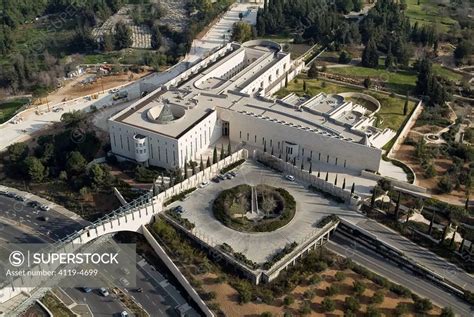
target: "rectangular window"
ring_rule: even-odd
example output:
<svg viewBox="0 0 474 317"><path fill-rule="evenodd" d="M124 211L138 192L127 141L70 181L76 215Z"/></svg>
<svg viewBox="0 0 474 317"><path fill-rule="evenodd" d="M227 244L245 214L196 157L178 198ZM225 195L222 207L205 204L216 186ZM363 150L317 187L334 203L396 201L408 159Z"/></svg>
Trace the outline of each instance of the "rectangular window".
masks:
<svg viewBox="0 0 474 317"><path fill-rule="evenodd" d="M116 143L116 138L114 133L113 135L113 139L115 148L117 146Z"/></svg>
<svg viewBox="0 0 474 317"><path fill-rule="evenodd" d="M120 135L120 141L121 149L123 149L123 142L122 135Z"/></svg>
<svg viewBox="0 0 474 317"><path fill-rule="evenodd" d="M257 135L255 135L254 139L254 143L257 143Z"/></svg>
<svg viewBox="0 0 474 317"><path fill-rule="evenodd" d="M151 158L154 159L154 154L153 147L152 143L150 143Z"/></svg>
<svg viewBox="0 0 474 317"><path fill-rule="evenodd" d="M249 141L249 133L247 133L247 141Z"/></svg>
<svg viewBox="0 0 474 317"><path fill-rule="evenodd" d="M239 133L239 137L241 140L242 136L242 131L240 131Z"/></svg>

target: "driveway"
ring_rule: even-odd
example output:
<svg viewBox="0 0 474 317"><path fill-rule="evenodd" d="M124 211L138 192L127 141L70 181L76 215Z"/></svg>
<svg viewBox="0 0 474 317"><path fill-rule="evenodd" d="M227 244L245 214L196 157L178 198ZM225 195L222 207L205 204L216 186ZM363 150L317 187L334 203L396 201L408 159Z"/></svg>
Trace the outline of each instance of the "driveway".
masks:
<svg viewBox="0 0 474 317"><path fill-rule="evenodd" d="M196 225L196 232L199 237L215 245L221 244L225 242L231 246L235 251L244 253L249 259L261 264L267 261L269 257L287 244L295 241L300 245L320 230L314 225L323 217L333 214L344 217L350 221L358 221L363 216L356 212L346 208L346 206L327 199L317 193L313 193L296 181L292 182L285 179L283 175L275 172L248 159L238 170L238 176L230 180L226 180L219 183L211 183L205 188L196 190L185 202L176 202L170 206L182 205L185 210L182 214L183 218L187 218ZM241 184L247 184L252 185L265 184L286 189L295 199L297 204L295 216L287 225L272 232L254 233L246 233L237 231L227 227L213 217L212 204L216 196L223 190L236 186Z"/></svg>

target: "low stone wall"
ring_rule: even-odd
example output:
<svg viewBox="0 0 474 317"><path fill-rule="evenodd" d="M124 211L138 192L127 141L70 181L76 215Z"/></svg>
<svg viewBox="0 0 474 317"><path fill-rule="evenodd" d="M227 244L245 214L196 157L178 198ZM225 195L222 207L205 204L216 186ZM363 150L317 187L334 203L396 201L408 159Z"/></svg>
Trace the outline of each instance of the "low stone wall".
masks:
<svg viewBox="0 0 474 317"><path fill-rule="evenodd" d="M296 248L297 249L272 266L272 268L264 272L262 278L266 282L270 282L276 278L277 278L280 272L284 270L293 264L302 256L313 248L314 250L318 246L322 246L325 240L329 240L330 233L336 229L339 222L339 220L330 223L323 227L319 233L309 239L304 243Z"/></svg>
<svg viewBox="0 0 474 317"><path fill-rule="evenodd" d="M165 251L156 240L151 232L144 226L141 229L144 236L155 252L179 282L193 300L199 307L204 314L209 317L214 315L191 285L184 275L180 272L178 268L173 262L169 256L167 255Z"/></svg>
<svg viewBox="0 0 474 317"><path fill-rule="evenodd" d="M394 186L402 188L410 191L422 193L427 193L427 192L426 188L422 187L402 181L389 177L378 175L372 172L366 171L365 170L361 172L361 176L365 178L377 181L383 178L389 179Z"/></svg>
<svg viewBox="0 0 474 317"><path fill-rule="evenodd" d="M380 110L381 106L380 102L375 98L369 95L363 93L353 92L349 92L345 93L339 93L337 94L345 98L358 98L363 99L369 102L373 103L376 108L376 110L375 110L367 109L372 112L370 116L374 115L376 113Z"/></svg>
<svg viewBox="0 0 474 317"><path fill-rule="evenodd" d="M408 135L410 130L411 130L419 116L422 112L423 108L422 102L420 100L413 111L411 115L398 135L396 140L391 148L387 154L387 155L390 159L394 154L400 147L403 143Z"/></svg>
<svg viewBox="0 0 474 317"><path fill-rule="evenodd" d="M256 149L253 156L258 160L266 163L271 167L288 174L290 174L312 185L321 191L342 199L343 201L354 209L357 209L361 198L356 195L352 195L350 191L351 185L348 185L349 189L343 189L318 177L315 175L309 173L309 171L303 170L295 166L267 153L262 152Z"/></svg>

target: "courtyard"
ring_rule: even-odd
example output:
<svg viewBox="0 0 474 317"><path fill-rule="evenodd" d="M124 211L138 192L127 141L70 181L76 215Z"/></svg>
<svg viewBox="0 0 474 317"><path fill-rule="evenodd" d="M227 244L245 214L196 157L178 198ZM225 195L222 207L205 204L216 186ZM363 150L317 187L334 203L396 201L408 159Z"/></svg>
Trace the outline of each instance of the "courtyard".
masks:
<svg viewBox="0 0 474 317"><path fill-rule="evenodd" d="M228 244L236 252L241 252L250 260L260 264L264 263L274 254L289 244L295 242L300 245L321 230L317 227L318 222L325 217L333 214L352 222L362 220L364 216L348 208L343 204L335 202L307 189L305 185L298 182L298 180L292 181L287 180L285 176L270 169L252 160L248 160L236 169L237 176L231 179L222 180L218 183L212 182L208 185L195 191L189 198L181 202L173 203L170 207L181 205L184 210L181 216L195 224L194 233L201 239L212 245ZM247 184L252 186L265 185L277 188L283 188L291 194L296 202L296 213L290 222L282 227L273 231L253 233L236 231L226 226L214 217L212 206L214 200L222 191L243 184Z"/></svg>

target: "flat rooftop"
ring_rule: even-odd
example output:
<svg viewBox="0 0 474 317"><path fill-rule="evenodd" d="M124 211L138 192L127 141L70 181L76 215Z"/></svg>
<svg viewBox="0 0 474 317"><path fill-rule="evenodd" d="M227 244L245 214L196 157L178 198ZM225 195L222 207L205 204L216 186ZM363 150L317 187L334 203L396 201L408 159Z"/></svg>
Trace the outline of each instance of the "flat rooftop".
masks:
<svg viewBox="0 0 474 317"><path fill-rule="evenodd" d="M362 132L352 130L350 126L354 121L354 116L344 118L343 123L328 119L328 114L345 103L344 98L337 95L327 95L321 94L311 98L307 97L289 96L281 101L242 93L248 85L257 79L268 69L287 55L271 47L257 45L253 46L235 45L234 50L199 72L190 79L181 83L175 88L157 93L152 97L144 97L141 101L117 114L112 120L174 138L178 138L215 110L225 109L242 113L259 115L278 123L304 127L315 132L323 132L355 142L361 142L364 137ZM162 124L150 120L149 112L157 111L162 108L165 103L173 114L177 114L175 120ZM240 67L238 71L230 77L227 73L230 67ZM305 107L311 111L306 112Z"/></svg>

